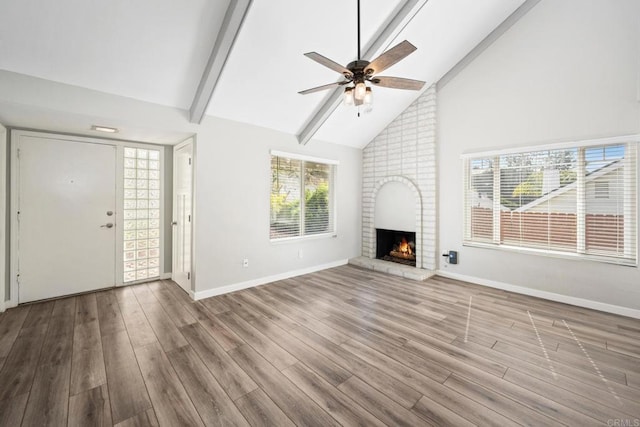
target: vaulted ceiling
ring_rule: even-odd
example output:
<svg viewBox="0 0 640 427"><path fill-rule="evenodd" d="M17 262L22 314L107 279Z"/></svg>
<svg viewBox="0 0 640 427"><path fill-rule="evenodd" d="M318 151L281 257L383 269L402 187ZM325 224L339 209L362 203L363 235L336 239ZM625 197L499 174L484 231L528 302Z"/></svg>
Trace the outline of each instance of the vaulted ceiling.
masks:
<svg viewBox="0 0 640 427"><path fill-rule="evenodd" d="M316 51L344 65L356 58L356 1L329 0L320 2L284 0L252 0L237 33L225 21L225 14L238 0L192 0L185 2L170 0L112 0L108 2L96 0L21 0L3 3L0 9L0 69L12 72L183 110L192 109L203 76L212 78L206 63L216 60L224 66L213 91L204 94L206 114L265 127L296 135L303 135L310 124L315 124L312 143L331 142L358 147L364 146L417 97L420 93L374 87L374 110L358 118L355 109L328 102L331 91L302 96L298 91L338 80L340 76L303 56L305 52ZM411 41L418 50L383 74L423 80L429 85L436 82L522 4L525 0L362 0L362 44L371 59L404 39ZM229 54L214 50L225 37L230 46ZM325 104L329 111L322 118L318 113Z"/></svg>

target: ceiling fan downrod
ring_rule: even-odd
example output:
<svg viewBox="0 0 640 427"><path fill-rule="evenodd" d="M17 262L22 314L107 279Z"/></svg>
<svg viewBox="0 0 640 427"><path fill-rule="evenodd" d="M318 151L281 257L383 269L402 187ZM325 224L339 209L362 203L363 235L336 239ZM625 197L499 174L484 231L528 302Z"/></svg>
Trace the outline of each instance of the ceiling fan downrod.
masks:
<svg viewBox="0 0 640 427"><path fill-rule="evenodd" d="M361 41L360 20L360 0L357 0L357 48L358 54L357 56L358 62L361 58Z"/></svg>

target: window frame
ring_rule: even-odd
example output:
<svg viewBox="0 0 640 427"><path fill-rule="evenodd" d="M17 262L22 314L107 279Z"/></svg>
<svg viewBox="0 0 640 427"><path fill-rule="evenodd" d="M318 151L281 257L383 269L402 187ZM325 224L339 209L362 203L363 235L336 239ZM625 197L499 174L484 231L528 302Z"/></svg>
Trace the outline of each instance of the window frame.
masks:
<svg viewBox="0 0 640 427"><path fill-rule="evenodd" d="M275 150L270 150L269 155L270 166L272 157L278 157L301 161L300 174L300 209L299 226L300 234L296 236L276 237L271 237L271 221L269 221L269 239L270 243L275 244L304 240L310 240L337 237L337 196L336 185L339 161L333 159L329 159ZM329 183L329 208L330 223L332 227L330 231L304 235L305 227L305 167L307 162L319 163L330 166ZM271 218L271 202L269 208L269 218ZM268 194L271 196L271 187ZM271 165L270 167L270 173L272 173Z"/></svg>
<svg viewBox="0 0 640 427"><path fill-rule="evenodd" d="M594 261L634 267L638 266L639 256L638 252L640 240L640 234L638 230L638 220L640 216L639 196L638 191L640 180L640 166L638 156L640 149L640 134L552 144L517 147L481 152L465 153L460 156L463 161L463 246L482 248L568 259ZM493 237L491 241L472 240L471 231L471 205L469 204L470 166L472 160L490 159L494 165L493 190L495 196L496 187L500 193L500 171L499 164L500 156L516 154L532 153L549 150L577 149L579 153L578 164L582 164L584 152L591 147L606 146L611 145L625 145L626 149L624 160L631 162L633 171L631 175L633 181L629 190L632 194L630 200L633 205L630 209L633 215L633 226L631 230L625 228L623 232L632 234L631 240L633 248L632 254L628 257L621 255L607 255L586 253L579 247L573 252L533 247L501 242L500 198L493 197ZM586 224L582 223L576 231L576 239L582 239L586 233ZM579 173L585 174L579 180L585 185L586 173L583 166L578 166ZM580 203L576 200L576 209L580 209ZM583 210L587 205L582 205Z"/></svg>

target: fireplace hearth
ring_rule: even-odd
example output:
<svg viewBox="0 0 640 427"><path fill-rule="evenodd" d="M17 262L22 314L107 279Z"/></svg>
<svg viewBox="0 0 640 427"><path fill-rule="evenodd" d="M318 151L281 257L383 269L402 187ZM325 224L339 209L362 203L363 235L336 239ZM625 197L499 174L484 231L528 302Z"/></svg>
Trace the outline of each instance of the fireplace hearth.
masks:
<svg viewBox="0 0 640 427"><path fill-rule="evenodd" d="M381 229L376 229L376 239L377 245L376 254L376 258L381 260L394 262L415 267L417 257L415 240L416 236L415 232Z"/></svg>

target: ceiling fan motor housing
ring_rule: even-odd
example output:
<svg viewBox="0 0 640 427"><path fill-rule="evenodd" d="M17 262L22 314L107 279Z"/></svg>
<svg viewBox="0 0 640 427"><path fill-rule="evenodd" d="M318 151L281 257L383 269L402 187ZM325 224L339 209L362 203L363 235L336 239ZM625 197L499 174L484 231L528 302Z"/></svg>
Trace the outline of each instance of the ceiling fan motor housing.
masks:
<svg viewBox="0 0 640 427"><path fill-rule="evenodd" d="M372 74L373 74L373 69L367 69L368 65L369 67L370 62L365 60L357 60L349 63L346 68L352 72L354 81L364 80L364 78Z"/></svg>
<svg viewBox="0 0 640 427"><path fill-rule="evenodd" d="M353 74L349 77L347 79L356 83L363 82L369 79L373 73L373 69L367 68L371 62L360 59L359 60L351 62L347 65L347 69Z"/></svg>

